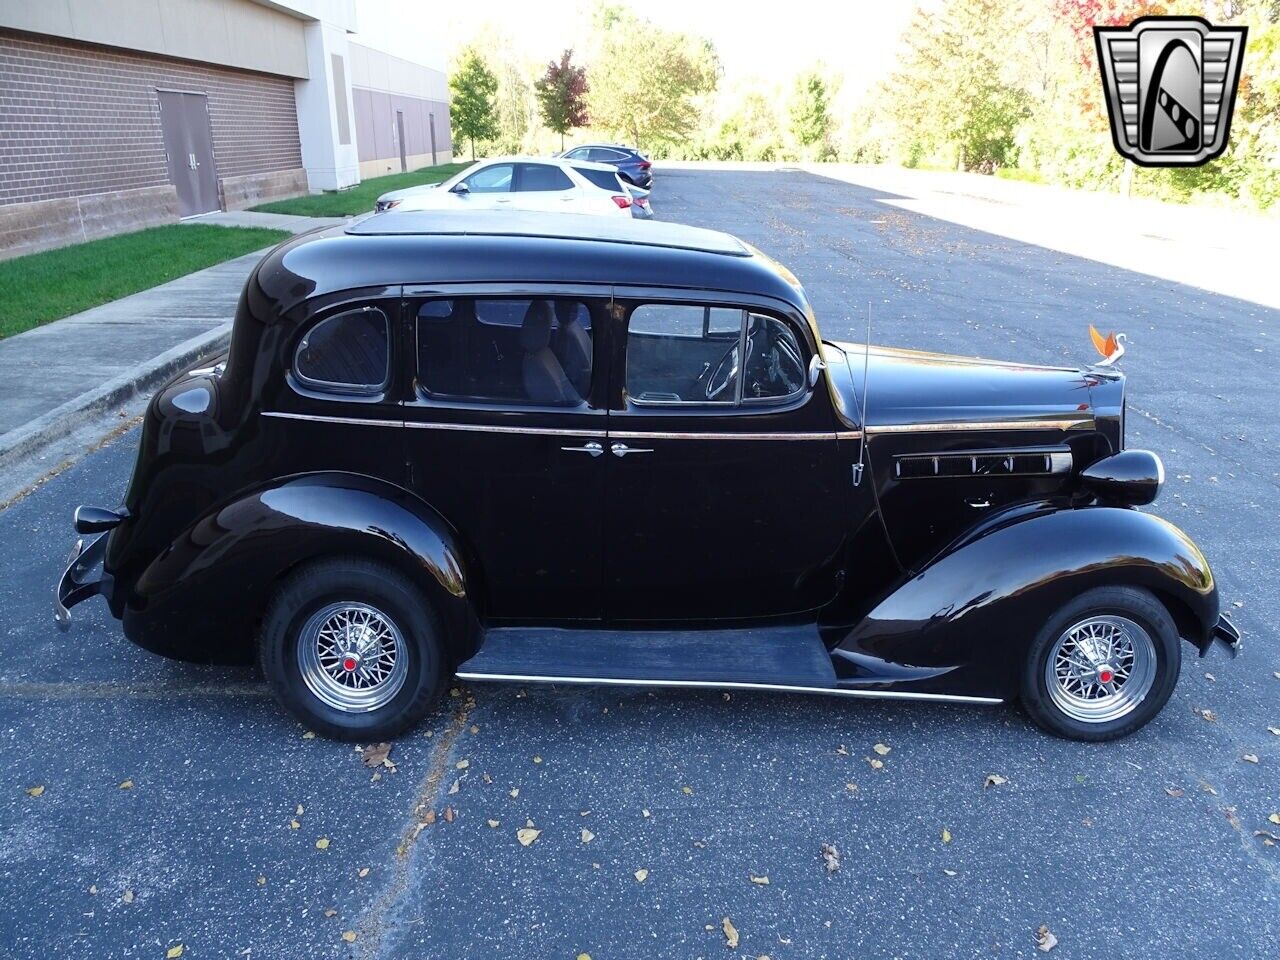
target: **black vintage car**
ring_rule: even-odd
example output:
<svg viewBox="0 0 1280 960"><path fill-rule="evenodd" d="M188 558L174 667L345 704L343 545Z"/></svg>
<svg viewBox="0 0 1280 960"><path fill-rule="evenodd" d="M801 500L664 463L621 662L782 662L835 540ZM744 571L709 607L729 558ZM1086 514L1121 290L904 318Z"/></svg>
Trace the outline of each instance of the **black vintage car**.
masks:
<svg viewBox="0 0 1280 960"><path fill-rule="evenodd" d="M1141 727L1166 703L1180 671L1180 637L1204 654L1215 640L1238 647L1204 556L1177 527L1133 508L1153 501L1164 479L1157 456L1124 448L1124 377L1110 367L1051 368L823 341L797 278L759 251L725 234L672 225L567 216L392 214L291 239L266 256L246 282L226 359L179 376L151 401L123 508L79 508L75 529L98 538L79 545L57 591L60 623L80 600L101 592L131 641L160 654L196 661L259 663L279 699L309 727L343 739L387 738L421 718L451 679L757 689L975 703L1019 700L1044 729L1083 740L1113 739Z"/></svg>

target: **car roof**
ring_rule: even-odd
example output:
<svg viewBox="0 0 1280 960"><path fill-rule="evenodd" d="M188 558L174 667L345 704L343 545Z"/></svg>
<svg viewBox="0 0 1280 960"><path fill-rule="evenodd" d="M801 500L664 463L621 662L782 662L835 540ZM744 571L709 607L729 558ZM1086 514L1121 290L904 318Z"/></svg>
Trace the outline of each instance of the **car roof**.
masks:
<svg viewBox="0 0 1280 960"><path fill-rule="evenodd" d="M559 157L531 156L523 156L517 155L482 159L475 164L475 168L501 163L517 163L546 164L558 166L574 166L616 172L615 168L610 164L593 161L572 160ZM472 168L459 172L465 174Z"/></svg>
<svg viewBox="0 0 1280 960"><path fill-rule="evenodd" d="M493 284L517 289L522 284L683 289L763 296L786 302L803 314L809 307L797 280L787 269L729 234L667 222L571 214L516 211L391 211L341 225L321 228L285 241L263 259L249 285L262 298L254 314L282 318L303 302L360 289L449 284Z"/></svg>

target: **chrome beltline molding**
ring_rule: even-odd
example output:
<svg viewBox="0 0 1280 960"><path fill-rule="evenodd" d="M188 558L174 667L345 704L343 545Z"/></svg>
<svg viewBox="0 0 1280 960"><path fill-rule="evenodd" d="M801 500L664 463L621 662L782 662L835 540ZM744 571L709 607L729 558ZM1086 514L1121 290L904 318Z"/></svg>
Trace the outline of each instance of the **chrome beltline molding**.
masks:
<svg viewBox="0 0 1280 960"><path fill-rule="evenodd" d="M838 439L853 440L862 439L863 431L855 430L808 432L680 432L555 428L488 424L406 421L274 411L263 411L260 416L283 419L370 426L494 433L626 439L810 441ZM886 424L870 426L865 432L868 437L884 434L953 432L992 430L1058 430L1093 429L1093 419L1059 418L1053 419L1010 421L983 421L905 424Z"/></svg>
<svg viewBox="0 0 1280 960"><path fill-rule="evenodd" d="M1004 703L1003 699L960 695L831 687L821 687L734 681L659 679L626 679L506 674L460 671L455 675L459 680L475 681L578 684L589 685L734 690L751 690L765 692L805 693L874 699L915 700L983 705L998 705Z"/></svg>

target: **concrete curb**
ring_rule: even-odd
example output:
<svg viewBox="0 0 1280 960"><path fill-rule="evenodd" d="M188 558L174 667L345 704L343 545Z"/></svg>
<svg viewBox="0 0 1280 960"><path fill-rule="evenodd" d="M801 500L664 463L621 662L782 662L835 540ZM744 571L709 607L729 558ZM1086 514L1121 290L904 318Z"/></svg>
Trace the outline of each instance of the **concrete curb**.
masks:
<svg viewBox="0 0 1280 960"><path fill-rule="evenodd" d="M178 345L101 385L64 403L22 426L0 436L0 468L7 467L33 455L48 445L68 435L85 421L152 391L184 368L224 349L229 342L232 323L228 321L217 327Z"/></svg>

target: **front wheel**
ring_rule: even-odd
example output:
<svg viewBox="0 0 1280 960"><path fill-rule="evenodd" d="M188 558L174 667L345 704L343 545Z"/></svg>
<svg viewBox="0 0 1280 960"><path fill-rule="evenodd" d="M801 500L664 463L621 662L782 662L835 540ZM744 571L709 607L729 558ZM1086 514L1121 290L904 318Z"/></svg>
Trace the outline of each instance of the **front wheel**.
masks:
<svg viewBox="0 0 1280 960"><path fill-rule="evenodd" d="M1021 700L1033 720L1045 730L1066 738L1084 741L1102 741L1121 738L1141 728L1161 710L1173 691L1180 670L1181 650L1177 629L1166 608L1148 591L1127 587L1107 587L1091 590L1074 599L1053 616L1032 642L1021 678Z"/></svg>
<svg viewBox="0 0 1280 960"><path fill-rule="evenodd" d="M435 622L423 593L397 571L379 564L355 558L329 560L309 565L290 576L276 592L264 616L259 648L261 667L278 700L305 725L332 738L347 740L388 740L421 719L439 697L446 678L445 660Z"/></svg>

